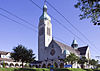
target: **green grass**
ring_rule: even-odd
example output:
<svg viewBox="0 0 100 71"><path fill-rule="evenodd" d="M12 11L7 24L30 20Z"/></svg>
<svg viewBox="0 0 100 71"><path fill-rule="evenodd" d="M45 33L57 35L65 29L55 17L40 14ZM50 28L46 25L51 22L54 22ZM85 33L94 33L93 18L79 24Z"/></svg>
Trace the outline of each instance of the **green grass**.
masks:
<svg viewBox="0 0 100 71"><path fill-rule="evenodd" d="M86 71L86 70L78 68L70 68L67 70L72 71Z"/></svg>
<svg viewBox="0 0 100 71"><path fill-rule="evenodd" d="M87 71L82 69L76 68L61 68L63 69L58 68L60 69L55 69L55 71Z"/></svg>
<svg viewBox="0 0 100 71"><path fill-rule="evenodd" d="M51 71L49 69L43 68L0 68L0 71Z"/></svg>
<svg viewBox="0 0 100 71"><path fill-rule="evenodd" d="M60 69L55 69L55 71L96 71L91 69L86 69L74 68L61 68L63 69L58 68Z"/></svg>
<svg viewBox="0 0 100 71"><path fill-rule="evenodd" d="M44 68L0 68L0 71L50 71L50 69ZM73 68L56 68L58 69L54 69L54 71L100 71L100 69L96 70L89 69L85 69Z"/></svg>
<svg viewBox="0 0 100 71"><path fill-rule="evenodd" d="M0 71L14 71L16 69L14 68L0 68Z"/></svg>

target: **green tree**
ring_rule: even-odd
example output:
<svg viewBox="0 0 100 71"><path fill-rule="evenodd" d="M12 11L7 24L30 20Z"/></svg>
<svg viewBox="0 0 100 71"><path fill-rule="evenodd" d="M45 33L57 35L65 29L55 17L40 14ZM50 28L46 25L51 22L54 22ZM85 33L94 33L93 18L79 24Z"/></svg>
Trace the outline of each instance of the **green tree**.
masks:
<svg viewBox="0 0 100 71"><path fill-rule="evenodd" d="M84 64L89 61L85 58L87 57L85 57L84 56L78 60L78 63L81 64L81 68L84 68Z"/></svg>
<svg viewBox="0 0 100 71"><path fill-rule="evenodd" d="M4 69L6 67L6 63L3 61L2 65Z"/></svg>
<svg viewBox="0 0 100 71"><path fill-rule="evenodd" d="M71 63L72 66L75 62L79 61L77 60L80 58L73 53L72 53L68 56L66 56L68 57L64 59L65 64L67 62Z"/></svg>
<svg viewBox="0 0 100 71"><path fill-rule="evenodd" d="M93 24L96 25L100 25L100 1L98 0L77 0L77 3L75 4L75 8L79 8L81 12L80 16L79 14L81 20L85 18L91 18L91 22L95 23Z"/></svg>
<svg viewBox="0 0 100 71"><path fill-rule="evenodd" d="M97 68L100 68L100 64L97 64Z"/></svg>
<svg viewBox="0 0 100 71"><path fill-rule="evenodd" d="M94 59L90 60L89 59L89 64L92 65L94 66L92 67L96 67L98 64L98 59L97 61Z"/></svg>
<svg viewBox="0 0 100 71"><path fill-rule="evenodd" d="M34 52L30 49L25 48L23 45L18 45L18 46L14 48L12 53L11 54L11 58L15 60L15 61L19 61L22 62L22 68L23 66L24 61L26 63L28 63L33 62L35 58L34 55L36 55L32 53Z"/></svg>

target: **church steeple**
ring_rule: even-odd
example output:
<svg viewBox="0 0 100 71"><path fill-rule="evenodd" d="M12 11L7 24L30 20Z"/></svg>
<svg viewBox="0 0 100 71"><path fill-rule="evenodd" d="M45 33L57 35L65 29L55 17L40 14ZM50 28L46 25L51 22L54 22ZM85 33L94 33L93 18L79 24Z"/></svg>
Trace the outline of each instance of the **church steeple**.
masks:
<svg viewBox="0 0 100 71"><path fill-rule="evenodd" d="M78 47L78 44L76 40L74 39L71 46L75 49L79 48Z"/></svg>
<svg viewBox="0 0 100 71"><path fill-rule="evenodd" d="M47 20L51 21L51 19L49 15L47 13L47 9L46 0L43 7L43 12L40 18L40 20Z"/></svg>
<svg viewBox="0 0 100 71"><path fill-rule="evenodd" d="M44 12L47 13L47 7L45 2L43 8L43 14Z"/></svg>
<svg viewBox="0 0 100 71"><path fill-rule="evenodd" d="M44 3L43 10L43 12L39 19L38 32L38 57L40 61L45 59L44 58L42 55L43 52L44 54L45 48L49 46L52 40L52 28L51 19L47 12L47 7L46 3Z"/></svg>

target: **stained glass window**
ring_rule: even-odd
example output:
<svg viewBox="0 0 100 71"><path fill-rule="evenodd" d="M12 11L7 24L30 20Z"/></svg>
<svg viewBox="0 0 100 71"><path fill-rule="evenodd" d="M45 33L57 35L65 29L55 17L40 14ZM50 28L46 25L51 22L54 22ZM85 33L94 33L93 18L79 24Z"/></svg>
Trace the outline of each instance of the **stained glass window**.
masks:
<svg viewBox="0 0 100 71"><path fill-rule="evenodd" d="M47 35L51 36L50 35L50 28L47 27Z"/></svg>
<svg viewBox="0 0 100 71"><path fill-rule="evenodd" d="M44 31L44 27L43 27L39 30L39 34L40 36L43 35L45 30Z"/></svg>

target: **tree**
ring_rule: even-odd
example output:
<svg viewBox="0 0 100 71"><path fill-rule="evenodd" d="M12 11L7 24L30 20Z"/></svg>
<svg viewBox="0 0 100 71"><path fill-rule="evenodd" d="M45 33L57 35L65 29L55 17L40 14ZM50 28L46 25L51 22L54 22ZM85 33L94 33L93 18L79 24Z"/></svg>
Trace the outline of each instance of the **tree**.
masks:
<svg viewBox="0 0 100 71"><path fill-rule="evenodd" d="M68 56L68 57L64 59L65 64L67 62L71 63L72 66L75 62L77 62L79 58L79 57L72 53Z"/></svg>
<svg viewBox="0 0 100 71"><path fill-rule="evenodd" d="M100 68L100 64L97 64L97 68Z"/></svg>
<svg viewBox="0 0 100 71"><path fill-rule="evenodd" d="M85 57L84 56L78 60L78 63L81 64L81 68L84 68L84 64L89 61L85 58L87 57Z"/></svg>
<svg viewBox="0 0 100 71"><path fill-rule="evenodd" d="M92 65L93 65L93 67L97 66L98 64L98 59L97 61L94 59L90 60L89 59L89 64Z"/></svg>
<svg viewBox="0 0 100 71"><path fill-rule="evenodd" d="M23 66L24 61L26 63L28 63L33 62L35 58L34 55L36 55L32 53L34 52L30 49L25 48L23 45L18 45L18 46L14 48L12 53L11 54L11 58L15 60L16 61L21 61L22 63L22 68Z"/></svg>
<svg viewBox="0 0 100 71"><path fill-rule="evenodd" d="M93 22L95 26L96 25L100 25L100 1L98 0L78 0L77 4L75 4L75 8L79 8L81 12L80 16L79 14L81 20L85 18L91 18L91 22Z"/></svg>
<svg viewBox="0 0 100 71"><path fill-rule="evenodd" d="M4 69L6 67L6 63L3 61L2 65Z"/></svg>

